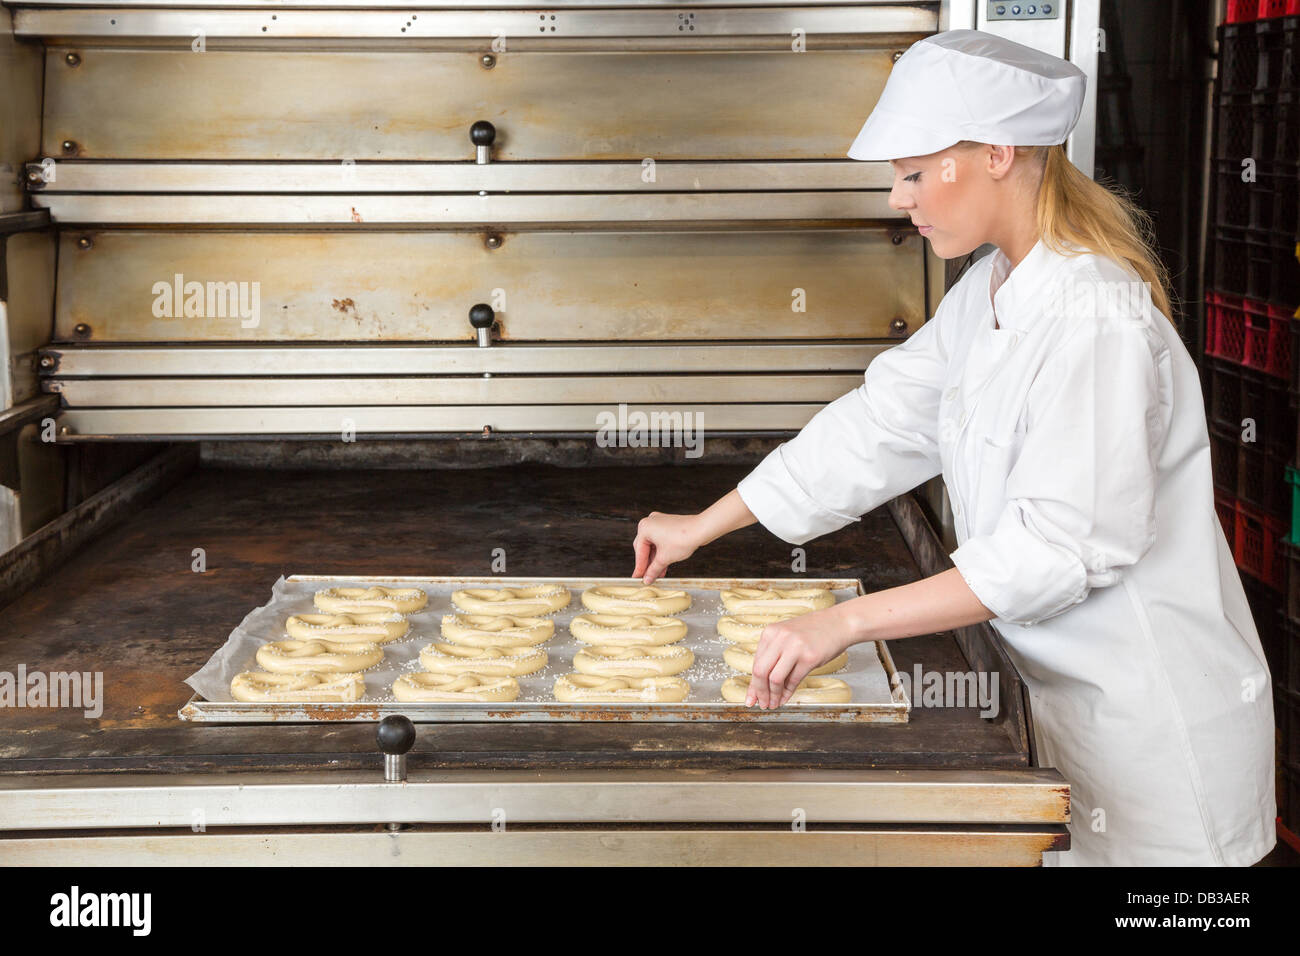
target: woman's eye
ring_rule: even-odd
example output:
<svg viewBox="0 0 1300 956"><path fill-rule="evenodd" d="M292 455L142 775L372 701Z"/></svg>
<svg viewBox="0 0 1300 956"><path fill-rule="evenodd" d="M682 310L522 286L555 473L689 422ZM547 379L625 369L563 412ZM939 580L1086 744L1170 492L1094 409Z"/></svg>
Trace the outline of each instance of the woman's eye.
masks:
<svg viewBox="0 0 1300 956"><path fill-rule="evenodd" d="M919 180L920 172L916 172L904 178L904 182L915 182Z"/></svg>

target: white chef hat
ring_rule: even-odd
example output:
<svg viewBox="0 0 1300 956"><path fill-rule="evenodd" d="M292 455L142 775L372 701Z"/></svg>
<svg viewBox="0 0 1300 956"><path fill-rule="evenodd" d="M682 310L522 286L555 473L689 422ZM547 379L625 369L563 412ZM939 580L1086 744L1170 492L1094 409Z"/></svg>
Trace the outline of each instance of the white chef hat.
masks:
<svg viewBox="0 0 1300 956"><path fill-rule="evenodd" d="M1063 144L1078 120L1084 101L1087 75L1070 62L988 32L960 28L936 34L914 43L895 63L878 102L846 155L855 160L885 160L932 154L964 140L1011 146L1034 146Z"/></svg>

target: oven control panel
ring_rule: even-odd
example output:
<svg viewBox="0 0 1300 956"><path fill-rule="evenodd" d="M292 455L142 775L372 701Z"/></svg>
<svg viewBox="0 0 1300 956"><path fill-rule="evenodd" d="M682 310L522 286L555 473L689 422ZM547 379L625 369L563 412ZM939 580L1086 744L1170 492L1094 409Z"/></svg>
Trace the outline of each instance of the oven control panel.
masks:
<svg viewBox="0 0 1300 956"><path fill-rule="evenodd" d="M1058 18L1063 3L1056 0L1052 2L1024 2L1020 0L1013 2L1006 0L988 0L987 5L986 19L990 21L999 20L1037 20Z"/></svg>

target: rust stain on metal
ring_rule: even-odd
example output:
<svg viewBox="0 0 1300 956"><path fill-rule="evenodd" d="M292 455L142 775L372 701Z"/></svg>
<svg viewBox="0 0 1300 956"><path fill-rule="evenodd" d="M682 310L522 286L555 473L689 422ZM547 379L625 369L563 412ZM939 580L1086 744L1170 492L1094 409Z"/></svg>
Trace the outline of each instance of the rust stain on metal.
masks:
<svg viewBox="0 0 1300 956"><path fill-rule="evenodd" d="M152 727L158 719L168 717L184 704L189 688L154 671L132 671L121 668L104 670L105 705L103 714L97 720L98 729Z"/></svg>
<svg viewBox="0 0 1300 956"><path fill-rule="evenodd" d="M332 299L332 307L337 311L345 313L350 310L354 313L357 312L353 298Z"/></svg>
<svg viewBox="0 0 1300 956"><path fill-rule="evenodd" d="M354 205L351 209L351 220L356 223L359 223L363 222L363 219L359 212L356 209Z"/></svg>
<svg viewBox="0 0 1300 956"><path fill-rule="evenodd" d="M353 707L342 708L334 707L323 707L319 705L304 705L303 710L303 715L312 720L324 720L329 721L367 719L380 720L380 706L376 704L358 704Z"/></svg>
<svg viewBox="0 0 1300 956"><path fill-rule="evenodd" d="M1061 786L1053 787L1052 791L1063 807L1064 818L1067 822L1070 818L1070 786L1067 784Z"/></svg>

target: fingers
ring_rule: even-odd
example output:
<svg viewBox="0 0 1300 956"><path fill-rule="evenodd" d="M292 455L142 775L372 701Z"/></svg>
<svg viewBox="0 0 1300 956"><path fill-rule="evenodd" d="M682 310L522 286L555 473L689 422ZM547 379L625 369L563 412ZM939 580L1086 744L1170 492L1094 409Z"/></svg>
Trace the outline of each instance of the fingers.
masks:
<svg viewBox="0 0 1300 956"><path fill-rule="evenodd" d="M812 668L811 664L797 660L785 679L781 690L781 694L777 706L783 706L792 696L795 691L807 676Z"/></svg>
<svg viewBox="0 0 1300 956"><path fill-rule="evenodd" d="M772 668L767 677L770 689L769 696L770 706L774 708L780 706L788 697L787 689L788 679L796 668L798 664L798 652L791 648L786 648ZM798 686L796 680L793 686Z"/></svg>
<svg viewBox="0 0 1300 956"><path fill-rule="evenodd" d="M765 707L768 696L768 688L765 675L756 672L751 677L746 698L746 706L754 706Z"/></svg>
<svg viewBox="0 0 1300 956"><path fill-rule="evenodd" d="M643 579L643 583L648 585L663 575L667 569L669 563L656 558L645 573Z"/></svg>
<svg viewBox="0 0 1300 956"><path fill-rule="evenodd" d="M746 698L746 706L752 706L756 704L761 707L767 707L772 693L769 683L769 673L780 656L779 641L776 637L777 631L770 625L761 632L759 642L755 652L751 678Z"/></svg>
<svg viewBox="0 0 1300 956"><path fill-rule="evenodd" d="M797 634L783 631L779 625L770 625L762 631L754 657L753 672L746 698L746 706L758 706L765 709L773 709L784 705L816 664L814 657Z"/></svg>
<svg viewBox="0 0 1300 956"><path fill-rule="evenodd" d="M636 566L632 576L641 577L645 572L646 567L649 563L653 547L651 542L639 533L633 543L636 560Z"/></svg>

